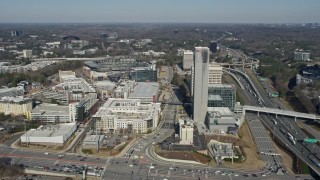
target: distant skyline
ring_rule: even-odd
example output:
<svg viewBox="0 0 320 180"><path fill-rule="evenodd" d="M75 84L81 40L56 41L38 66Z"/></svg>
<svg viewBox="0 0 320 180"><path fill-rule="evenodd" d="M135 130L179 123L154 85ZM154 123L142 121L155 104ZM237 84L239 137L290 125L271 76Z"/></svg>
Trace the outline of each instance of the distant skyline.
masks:
<svg viewBox="0 0 320 180"><path fill-rule="evenodd" d="M5 0L1 2L0 23L297 23L320 22L320 0L308 0L304 1L300 0Z"/></svg>

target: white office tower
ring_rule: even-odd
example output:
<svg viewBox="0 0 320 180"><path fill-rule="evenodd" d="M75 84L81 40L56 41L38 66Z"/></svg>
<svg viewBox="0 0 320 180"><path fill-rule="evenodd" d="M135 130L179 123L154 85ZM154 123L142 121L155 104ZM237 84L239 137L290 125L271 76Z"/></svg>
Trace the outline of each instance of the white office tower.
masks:
<svg viewBox="0 0 320 180"><path fill-rule="evenodd" d="M208 92L208 83L209 55L209 48L207 47L196 47L195 50L195 56L194 77L194 97L193 110L193 114L194 122L197 123L204 123L204 122L206 115L207 110Z"/></svg>
<svg viewBox="0 0 320 180"><path fill-rule="evenodd" d="M222 70L222 66L221 66L218 64L214 63L210 63L209 68L209 82L208 80L209 85L216 84L221 84L222 82L222 74L223 74Z"/></svg>
<svg viewBox="0 0 320 180"><path fill-rule="evenodd" d="M192 65L191 68L191 88L190 86L191 93L191 97L195 96L194 95L194 65Z"/></svg>
<svg viewBox="0 0 320 180"><path fill-rule="evenodd" d="M183 70L190 70L193 65L193 55L194 55L192 51L190 50L186 50L188 51L184 51L183 58Z"/></svg>

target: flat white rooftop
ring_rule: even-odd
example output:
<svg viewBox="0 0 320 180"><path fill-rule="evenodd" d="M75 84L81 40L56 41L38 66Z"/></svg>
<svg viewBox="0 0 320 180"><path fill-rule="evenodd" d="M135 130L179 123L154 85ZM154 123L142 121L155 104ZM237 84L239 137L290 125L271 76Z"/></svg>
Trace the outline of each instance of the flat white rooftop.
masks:
<svg viewBox="0 0 320 180"><path fill-rule="evenodd" d="M32 113L39 113L49 115L57 115L55 114L62 115L69 115L69 106L63 106L55 104L40 104L39 106L35 107L32 111Z"/></svg>
<svg viewBox="0 0 320 180"><path fill-rule="evenodd" d="M139 82L134 88L132 93L130 94L129 98L138 98L151 97L155 95L156 96L159 90L159 84L156 82Z"/></svg>
<svg viewBox="0 0 320 180"><path fill-rule="evenodd" d="M22 96L13 97L11 96L4 96L6 97L1 97L0 100L0 102L12 102L17 103L31 101L31 99L29 98L25 98Z"/></svg>
<svg viewBox="0 0 320 180"><path fill-rule="evenodd" d="M36 129L31 129L24 134L23 136L34 137L50 137L63 136L71 131L72 131L73 127L77 125L74 123L65 123L67 124L51 125L42 125L40 126Z"/></svg>
<svg viewBox="0 0 320 180"><path fill-rule="evenodd" d="M83 141L84 146L85 145L89 145L96 144L98 141L101 142L104 140L105 136L106 135L88 135L88 133Z"/></svg>
<svg viewBox="0 0 320 180"><path fill-rule="evenodd" d="M208 107L207 109L208 113L217 113L221 116L233 116L233 112L227 107Z"/></svg>
<svg viewBox="0 0 320 180"><path fill-rule="evenodd" d="M14 90L21 90L21 88L17 87L13 87L9 88L5 87L7 88L0 88L0 93L8 92Z"/></svg>

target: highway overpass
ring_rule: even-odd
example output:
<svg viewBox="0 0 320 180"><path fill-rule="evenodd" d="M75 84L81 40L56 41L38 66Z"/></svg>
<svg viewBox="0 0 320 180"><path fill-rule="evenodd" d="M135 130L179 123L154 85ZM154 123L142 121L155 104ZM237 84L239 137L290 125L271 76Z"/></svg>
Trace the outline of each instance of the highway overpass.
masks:
<svg viewBox="0 0 320 180"><path fill-rule="evenodd" d="M264 113L275 114L276 116L279 115L287 116L297 118L311 119L312 120L318 121L320 120L320 116L318 116L314 114L303 113L292 111L279 109L273 108L260 107L252 106L245 105L244 107L243 105L243 113L245 114L246 111L255 112L256 112L259 114L260 112Z"/></svg>
<svg viewBox="0 0 320 180"><path fill-rule="evenodd" d="M236 76L232 73L228 71L223 69L223 73L224 72L230 75L234 78L241 88L241 89L245 89L245 88Z"/></svg>
<svg viewBox="0 0 320 180"><path fill-rule="evenodd" d="M242 76L247 80L254 91L256 93L263 103L265 103L264 100L265 99L261 96L260 91L258 91L254 84L248 76L248 75L238 70L229 68L223 68L227 71L231 71L230 72L236 73Z"/></svg>
<svg viewBox="0 0 320 180"><path fill-rule="evenodd" d="M34 61L83 61L98 60L103 60L107 57L98 57L94 58L41 58L31 59Z"/></svg>

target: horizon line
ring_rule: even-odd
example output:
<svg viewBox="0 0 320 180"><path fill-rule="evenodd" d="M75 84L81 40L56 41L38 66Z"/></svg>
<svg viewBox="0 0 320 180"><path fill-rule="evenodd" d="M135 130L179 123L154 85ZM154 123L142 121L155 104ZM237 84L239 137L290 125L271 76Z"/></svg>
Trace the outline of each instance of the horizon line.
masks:
<svg viewBox="0 0 320 180"><path fill-rule="evenodd" d="M263 22L265 23L261 22L122 22L118 21L120 22L0 22L0 24L311 24L309 23L315 24L319 24L320 22Z"/></svg>

